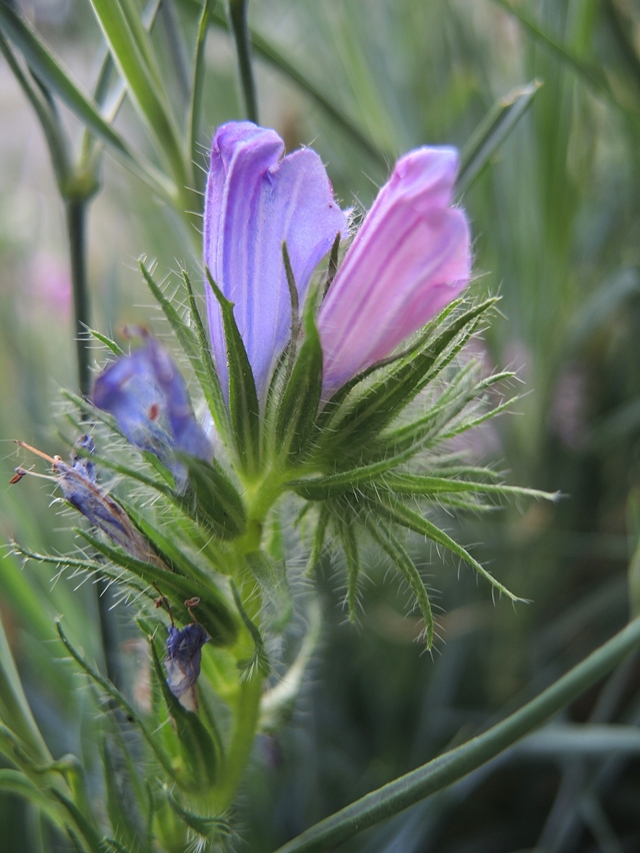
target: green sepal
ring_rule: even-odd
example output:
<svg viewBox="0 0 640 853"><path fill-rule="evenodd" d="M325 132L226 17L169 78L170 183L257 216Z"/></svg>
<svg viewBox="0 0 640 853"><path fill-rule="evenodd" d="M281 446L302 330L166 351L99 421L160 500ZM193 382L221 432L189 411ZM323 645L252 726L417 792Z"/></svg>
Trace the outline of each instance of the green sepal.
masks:
<svg viewBox="0 0 640 853"><path fill-rule="evenodd" d="M390 521L424 536L436 544L441 545L472 566L478 574L490 583L492 587L513 601L525 601L510 591L494 577L460 545L447 534L430 521L408 507L400 500L388 492L378 492L370 494L370 504L373 510L386 517Z"/></svg>
<svg viewBox="0 0 640 853"><path fill-rule="evenodd" d="M387 526L378 519L369 518L368 530L371 536L386 553L403 576L415 598L425 623L424 633L427 650L432 648L434 636L434 620L429 595L418 570L413 561L400 541Z"/></svg>
<svg viewBox="0 0 640 853"><path fill-rule="evenodd" d="M560 493L550 493L534 489L494 483L483 483L478 481L460 480L447 477L423 476L406 473L391 473L385 477L385 485L391 490L399 494L429 496L447 493L470 492L482 494L494 494L504 497L528 497L554 501L558 499Z"/></svg>
<svg viewBox="0 0 640 853"><path fill-rule="evenodd" d="M219 378L210 353L210 347L198 312L190 282L187 275L183 273L189 301L190 316L194 329L188 325L162 291L141 260L139 266L142 274L151 292L163 311L181 346L191 364L219 433L226 445L229 441L230 432L228 416Z"/></svg>
<svg viewBox="0 0 640 853"><path fill-rule="evenodd" d="M293 613L293 604L286 574L286 565L284 560L274 560L262 551L253 551L246 555L247 562L265 596L265 603L271 611L270 617L272 626L275 631L281 631L289 622Z"/></svg>
<svg viewBox="0 0 640 853"><path fill-rule="evenodd" d="M184 610L183 600L199 596L198 618L209 635L214 646L231 646L236 640L238 629L237 621L220 591L193 578L188 578L176 573L136 559L122 550L114 548L83 530L77 530L78 534L100 553L116 564L121 566L149 585L157 584L162 594L167 595L180 611Z"/></svg>
<svg viewBox="0 0 640 853"><path fill-rule="evenodd" d="M231 426L231 431L240 465L248 475L253 475L259 470L260 458L260 420L259 405L254 377L247 353L233 314L234 304L225 297L215 283L207 268L207 276L210 287L221 308L225 339L229 379L229 411Z"/></svg>
<svg viewBox="0 0 640 853"><path fill-rule="evenodd" d="M172 692L167 683L157 652L154 641L150 638L150 645L153 669L161 690L167 709L175 724L176 733L180 742L182 755L190 777L186 779L179 774L181 788L204 795L215 783L220 762L215 744L210 734L196 713L186 709Z"/></svg>
<svg viewBox="0 0 640 853"><path fill-rule="evenodd" d="M228 445L230 438L229 429L229 418L219 377L211 353L211 344L200 315L191 282L187 273L183 269L182 274L187 292L191 318L199 346L199 354L203 372L199 382L203 388L213 419L224 443Z"/></svg>
<svg viewBox="0 0 640 853"><path fill-rule="evenodd" d="M322 391L323 354L312 310L309 306L305 312L304 323L305 339L279 403L275 425L275 443L277 452L286 454L290 462L294 464L304 457L310 441L316 430L316 419ZM307 306L311 304L314 300L308 299Z"/></svg>
<svg viewBox="0 0 640 853"><path fill-rule="evenodd" d="M240 595L235 583L232 579L230 583L236 606L244 624L252 639L254 644L254 654L248 659L238 661L237 666L242 672L243 678L248 679L252 677L256 668L263 677L268 677L270 673L270 665L263 638L259 629L247 614L242 602Z"/></svg>
<svg viewBox="0 0 640 853"><path fill-rule="evenodd" d="M402 455L345 471L329 475L289 481L284 484L304 499L313 501L329 499L351 491L383 475L406 459L408 455Z"/></svg>
<svg viewBox="0 0 640 853"><path fill-rule="evenodd" d="M216 461L209 463L196 457L185 454L178 454L179 458L188 468L191 491L183 499L183 504L187 504L192 496L196 498L193 507L193 515L200 522L204 522L220 539L229 540L242 536L246 529L246 516L243 501L234 485Z"/></svg>
<svg viewBox="0 0 640 853"><path fill-rule="evenodd" d="M359 548L354 529L354 521L348 514L336 513L334 517L334 522L345 556L347 572L347 600L350 621L354 622L356 618L357 592L358 583L361 567Z"/></svg>
<svg viewBox="0 0 640 853"><path fill-rule="evenodd" d="M351 404L348 398L328 422L321 452L327 458L335 458L336 452L350 456L360 453L362 444L376 435L394 419L419 392L443 370L477 329L481 317L498 302L496 298L491 298L453 318L444 328L422 348L396 360L382 372L378 379L372 379L366 389L360 392Z"/></svg>
<svg viewBox="0 0 640 853"><path fill-rule="evenodd" d="M216 815L206 816L198 815L182 807L169 790L167 790L166 794L168 802L173 810L182 820L186 824L198 834L204 838L209 839L213 836L228 837L231 833L231 827L228 821L221 817Z"/></svg>

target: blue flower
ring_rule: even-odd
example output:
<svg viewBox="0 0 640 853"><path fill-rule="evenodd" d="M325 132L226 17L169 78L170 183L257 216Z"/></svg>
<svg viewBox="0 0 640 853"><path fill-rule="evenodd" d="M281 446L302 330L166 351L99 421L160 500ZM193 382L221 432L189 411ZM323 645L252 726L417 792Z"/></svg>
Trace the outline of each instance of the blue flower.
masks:
<svg viewBox="0 0 640 853"><path fill-rule="evenodd" d="M213 454L212 445L194 416L184 380L168 353L155 339L143 333L145 337L144 345L130 354L122 357L107 367L96 379L93 392L93 402L99 408L109 412L115 417L123 433L131 443L142 450L152 452L173 472L179 490L186 484L186 467L175 458L176 451L186 453L205 461L211 461Z"/></svg>

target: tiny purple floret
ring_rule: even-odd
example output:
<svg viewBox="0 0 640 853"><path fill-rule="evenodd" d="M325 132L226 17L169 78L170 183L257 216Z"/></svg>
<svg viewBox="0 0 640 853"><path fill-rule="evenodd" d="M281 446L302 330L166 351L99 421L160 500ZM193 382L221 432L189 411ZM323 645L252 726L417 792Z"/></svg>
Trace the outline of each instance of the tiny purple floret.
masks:
<svg viewBox="0 0 640 853"><path fill-rule="evenodd" d="M458 162L456 149L444 147L423 147L410 152L398 161L390 179L382 188L345 256L318 315L318 327L324 356L323 389L326 399L354 375L388 356L400 343L423 326L460 293L467 284L471 274L470 230L464 211L451 205Z"/></svg>
<svg viewBox="0 0 640 853"><path fill-rule="evenodd" d="M168 353L154 338L146 336L143 346L128 355L121 357L106 368L95 381L92 401L99 408L111 413L130 442L140 449L152 452L172 470L177 480L184 480L185 467L174 459L175 451L183 452L206 461L212 460L213 448L202 428L195 419L184 380Z"/></svg>
<svg viewBox="0 0 640 853"><path fill-rule="evenodd" d="M288 340L291 321L291 308L281 245L286 241L301 305L316 266L329 251L338 233L345 237L348 230L347 218L335 202L331 185L319 156L310 149L300 149L282 158L285 144L274 130L261 128L250 122L231 122L220 127L213 138L204 209L204 264L225 297L235 304L234 315L253 371L259 398L263 400L272 367ZM226 395L228 386L228 371L224 336L219 305L209 286L205 284L209 327L214 358Z"/></svg>
<svg viewBox="0 0 640 853"><path fill-rule="evenodd" d="M168 638L166 643L167 655L164 661L165 669L167 673L167 683L172 692L179 699L195 685L200 673L202 647L209 639L207 632L199 623L192 623L179 630L172 625L168 629Z"/></svg>

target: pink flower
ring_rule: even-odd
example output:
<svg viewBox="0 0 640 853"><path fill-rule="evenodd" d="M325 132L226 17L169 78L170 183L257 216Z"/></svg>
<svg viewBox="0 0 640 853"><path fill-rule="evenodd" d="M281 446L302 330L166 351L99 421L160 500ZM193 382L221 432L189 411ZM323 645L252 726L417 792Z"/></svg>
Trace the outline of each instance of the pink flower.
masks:
<svg viewBox="0 0 640 853"><path fill-rule="evenodd" d="M356 374L386 357L404 340L426 324L467 285L471 271L470 230L464 211L451 206L458 161L455 149L423 147L410 152L399 160L388 183L383 187L345 256L318 315L318 326L324 357L323 393L327 398Z"/></svg>

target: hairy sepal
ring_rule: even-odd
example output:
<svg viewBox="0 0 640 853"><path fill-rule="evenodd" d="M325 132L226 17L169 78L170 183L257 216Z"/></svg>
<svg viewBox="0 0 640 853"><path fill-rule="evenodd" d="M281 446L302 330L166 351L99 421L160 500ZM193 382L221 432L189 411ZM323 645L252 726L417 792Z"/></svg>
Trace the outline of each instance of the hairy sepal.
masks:
<svg viewBox="0 0 640 853"><path fill-rule="evenodd" d="M221 540L232 540L242 535L246 528L246 516L243 502L237 490L220 465L214 460L210 463L186 454L180 454L179 458L188 467L190 490L184 497L183 504L189 506L190 514L201 523L204 522Z"/></svg>
<svg viewBox="0 0 640 853"><path fill-rule="evenodd" d="M249 359L233 313L234 304L225 298L207 270L208 281L212 291L220 306L224 330L229 377L229 411L231 430L239 465L247 475L254 476L260 469L260 421L259 404L254 377Z"/></svg>

